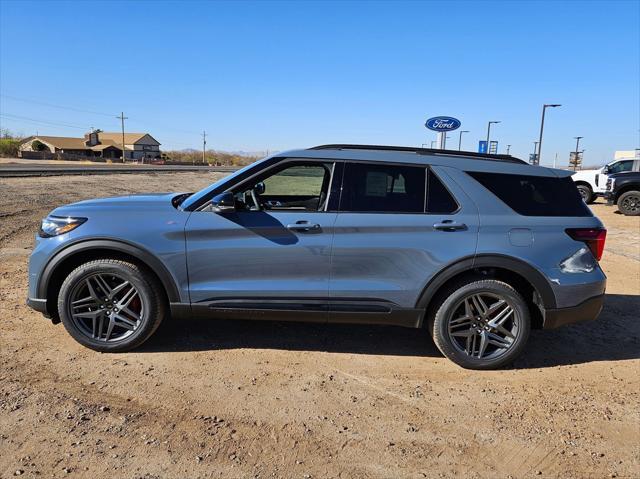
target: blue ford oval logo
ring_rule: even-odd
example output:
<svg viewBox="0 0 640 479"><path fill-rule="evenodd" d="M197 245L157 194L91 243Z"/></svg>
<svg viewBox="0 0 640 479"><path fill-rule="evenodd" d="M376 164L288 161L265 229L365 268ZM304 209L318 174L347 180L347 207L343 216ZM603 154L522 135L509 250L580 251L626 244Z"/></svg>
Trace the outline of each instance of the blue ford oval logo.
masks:
<svg viewBox="0 0 640 479"><path fill-rule="evenodd" d="M439 132L448 131L452 131L457 129L461 126L461 122L455 118L443 116L439 116L428 119L425 124L426 128L435 131Z"/></svg>

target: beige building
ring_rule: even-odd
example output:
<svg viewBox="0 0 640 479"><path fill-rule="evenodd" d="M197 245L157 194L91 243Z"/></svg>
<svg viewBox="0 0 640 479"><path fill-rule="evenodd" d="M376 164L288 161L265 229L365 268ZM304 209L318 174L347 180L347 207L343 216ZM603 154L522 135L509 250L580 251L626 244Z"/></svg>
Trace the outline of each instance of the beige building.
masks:
<svg viewBox="0 0 640 479"><path fill-rule="evenodd" d="M104 132L98 130L85 134L83 138L46 136L32 136L25 139L19 146L19 155L25 157L34 157L34 153L39 154L55 154L106 158L115 159L122 157L122 143L123 137L122 133L112 132ZM147 133L125 133L124 138L125 159L130 160L152 159L160 157L160 143Z"/></svg>
<svg viewBox="0 0 640 479"><path fill-rule="evenodd" d="M623 150L615 151L614 158L614 160L623 159L633 158L637 158L640 157L640 149L635 149L637 150Z"/></svg>

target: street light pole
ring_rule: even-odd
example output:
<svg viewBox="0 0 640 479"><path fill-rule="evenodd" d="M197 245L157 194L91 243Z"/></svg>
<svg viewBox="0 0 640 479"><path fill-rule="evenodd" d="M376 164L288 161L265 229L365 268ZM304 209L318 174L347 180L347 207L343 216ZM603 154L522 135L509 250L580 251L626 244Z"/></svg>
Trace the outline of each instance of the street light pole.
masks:
<svg viewBox="0 0 640 479"><path fill-rule="evenodd" d="M510 153L510 149L511 145L509 144L508 143L507 148L506 154L509 155Z"/></svg>
<svg viewBox="0 0 640 479"><path fill-rule="evenodd" d="M534 165L539 165L541 160L541 151L543 134L545 115L546 108L549 107L553 108L563 106L560 104L544 104L543 106L541 122L540 132L538 144L537 156L538 157L534 156L534 161L535 161ZM536 152L534 150L534 155Z"/></svg>
<svg viewBox="0 0 640 479"><path fill-rule="evenodd" d="M467 133L470 131L466 130L461 130L459 133L459 144L458 149L460 152L461 148L462 135L463 133Z"/></svg>
<svg viewBox="0 0 640 479"><path fill-rule="evenodd" d="M490 133L491 125L501 123L501 121L489 121L488 123L487 136L486 140L487 146L487 152L489 152L489 147Z"/></svg>

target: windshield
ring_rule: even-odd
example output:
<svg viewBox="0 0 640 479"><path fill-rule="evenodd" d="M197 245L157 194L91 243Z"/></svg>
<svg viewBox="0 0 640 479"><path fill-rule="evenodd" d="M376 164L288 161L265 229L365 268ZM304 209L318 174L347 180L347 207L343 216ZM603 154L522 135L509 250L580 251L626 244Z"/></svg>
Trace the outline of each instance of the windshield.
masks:
<svg viewBox="0 0 640 479"><path fill-rule="evenodd" d="M223 186L227 182L241 175L247 171L255 167L270 157L268 157L247 165L231 174L222 178L211 185L193 194L184 200L179 206L183 209L189 209L190 206L198 202L202 198L206 196L211 192Z"/></svg>

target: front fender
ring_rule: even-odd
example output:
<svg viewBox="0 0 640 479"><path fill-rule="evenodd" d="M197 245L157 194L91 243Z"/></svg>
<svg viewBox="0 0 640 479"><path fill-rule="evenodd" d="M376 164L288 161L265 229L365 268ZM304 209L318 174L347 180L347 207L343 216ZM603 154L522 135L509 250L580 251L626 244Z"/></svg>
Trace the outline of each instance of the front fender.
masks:
<svg viewBox="0 0 640 479"><path fill-rule="evenodd" d="M127 254L134 257L143 263L156 274L162 283L170 302L181 302L177 279L160 259L141 246L121 240L107 239L88 239L69 244L59 251L48 261L39 278L37 288L39 298L46 298L50 281L59 267L77 255L93 251L110 251Z"/></svg>

